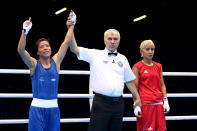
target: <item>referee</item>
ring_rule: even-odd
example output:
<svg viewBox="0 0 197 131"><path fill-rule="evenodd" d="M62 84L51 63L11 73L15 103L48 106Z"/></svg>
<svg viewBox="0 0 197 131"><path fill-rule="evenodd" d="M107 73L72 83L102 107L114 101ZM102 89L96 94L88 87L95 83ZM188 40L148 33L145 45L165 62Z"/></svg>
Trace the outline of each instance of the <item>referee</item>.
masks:
<svg viewBox="0 0 197 131"><path fill-rule="evenodd" d="M78 59L88 62L90 65L90 77L91 85L95 94L91 111L90 120L88 131L121 131L122 127L122 121L124 110L124 104L122 94L123 94L124 82L132 93L134 98L136 98L135 103L135 107L138 107L135 114L137 115L141 112L140 107L141 105L139 96L133 81L136 78L132 71L126 57L118 52L117 51L120 41L120 36L119 32L115 29L109 29L104 33L104 37L105 49L103 50L83 48L84 47L78 47L74 37L74 35L70 47L71 51L77 55ZM68 18L68 23L72 23L72 18ZM74 24L69 24L72 26Z"/></svg>

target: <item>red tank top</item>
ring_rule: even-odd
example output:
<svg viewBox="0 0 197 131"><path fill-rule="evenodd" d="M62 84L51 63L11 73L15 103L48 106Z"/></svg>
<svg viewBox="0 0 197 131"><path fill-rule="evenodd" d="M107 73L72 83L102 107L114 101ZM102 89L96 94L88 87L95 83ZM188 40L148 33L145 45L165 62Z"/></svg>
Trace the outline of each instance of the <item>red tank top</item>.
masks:
<svg viewBox="0 0 197 131"><path fill-rule="evenodd" d="M163 100L163 96L161 88L161 77L160 72L161 74L162 65L159 63L153 61L153 66L148 66L146 65L141 61L137 63L134 66L138 69L139 73L139 80L138 87L139 93L141 100L142 104L145 103L153 103L162 102Z"/></svg>

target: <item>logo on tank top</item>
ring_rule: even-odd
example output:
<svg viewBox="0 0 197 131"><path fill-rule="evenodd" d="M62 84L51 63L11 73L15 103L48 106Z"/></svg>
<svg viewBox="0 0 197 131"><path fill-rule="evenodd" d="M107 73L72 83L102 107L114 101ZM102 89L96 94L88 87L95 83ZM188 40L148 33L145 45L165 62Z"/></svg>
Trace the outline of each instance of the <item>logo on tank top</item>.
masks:
<svg viewBox="0 0 197 131"><path fill-rule="evenodd" d="M154 129L150 126L147 130L151 130L150 131Z"/></svg>
<svg viewBox="0 0 197 131"><path fill-rule="evenodd" d="M51 81L56 81L56 79L54 78L52 78Z"/></svg>
<svg viewBox="0 0 197 131"><path fill-rule="evenodd" d="M42 77L41 76L39 80L41 81L44 81L44 78Z"/></svg>
<svg viewBox="0 0 197 131"><path fill-rule="evenodd" d="M144 70L144 73L150 73L146 70Z"/></svg>

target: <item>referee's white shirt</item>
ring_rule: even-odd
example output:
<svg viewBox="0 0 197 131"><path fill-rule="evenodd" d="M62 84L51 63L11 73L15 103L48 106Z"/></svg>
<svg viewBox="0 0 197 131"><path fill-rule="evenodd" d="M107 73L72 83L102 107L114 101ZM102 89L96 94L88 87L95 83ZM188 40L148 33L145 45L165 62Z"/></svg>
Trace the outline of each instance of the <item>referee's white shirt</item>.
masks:
<svg viewBox="0 0 197 131"><path fill-rule="evenodd" d="M91 88L92 86L94 92L102 94L107 96L118 97L122 95L123 94L124 84L126 82L128 82L135 79L135 75L133 73L126 57L118 52L117 56L112 56L114 55L108 56L109 49L108 51L106 48L103 50L91 49L80 47L79 48L79 52L78 59L81 60L88 62L90 65L90 74Z"/></svg>

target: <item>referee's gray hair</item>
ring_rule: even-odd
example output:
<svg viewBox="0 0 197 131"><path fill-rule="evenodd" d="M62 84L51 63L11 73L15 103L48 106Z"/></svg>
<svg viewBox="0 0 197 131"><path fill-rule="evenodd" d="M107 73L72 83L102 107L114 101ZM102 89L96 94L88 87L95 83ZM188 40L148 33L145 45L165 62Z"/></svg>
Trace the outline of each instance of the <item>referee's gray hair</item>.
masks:
<svg viewBox="0 0 197 131"><path fill-rule="evenodd" d="M115 34L117 34L120 39L120 34L118 30L114 29L109 29L105 31L104 35L104 39L105 39L108 33Z"/></svg>

